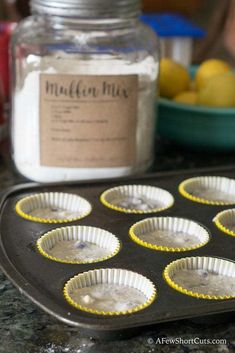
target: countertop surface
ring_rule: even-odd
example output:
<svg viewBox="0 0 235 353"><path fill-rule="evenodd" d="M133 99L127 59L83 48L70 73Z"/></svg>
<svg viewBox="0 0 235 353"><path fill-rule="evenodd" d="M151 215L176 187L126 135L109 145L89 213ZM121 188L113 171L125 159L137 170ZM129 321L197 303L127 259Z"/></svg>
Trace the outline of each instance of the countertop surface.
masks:
<svg viewBox="0 0 235 353"><path fill-rule="evenodd" d="M235 316L231 313L229 322L224 323L220 322L211 326L186 321L161 325L132 338L118 341L103 341L85 337L75 328L69 327L59 322L43 312L17 290L0 271L0 353L62 353L66 352L73 353L142 353L162 352L177 353L207 353L211 352L228 353L235 353ZM155 166L152 170L157 171L175 170L232 165L235 167L235 153L220 154L208 154L205 150L199 153L177 148L167 143L157 142ZM8 163L3 158L0 162L0 186L2 190L22 181L12 170ZM205 344L202 339L222 339L226 341L215 345ZM165 344L164 339L178 339L178 343ZM190 340L197 338L193 345ZM163 341L160 345L159 337Z"/></svg>

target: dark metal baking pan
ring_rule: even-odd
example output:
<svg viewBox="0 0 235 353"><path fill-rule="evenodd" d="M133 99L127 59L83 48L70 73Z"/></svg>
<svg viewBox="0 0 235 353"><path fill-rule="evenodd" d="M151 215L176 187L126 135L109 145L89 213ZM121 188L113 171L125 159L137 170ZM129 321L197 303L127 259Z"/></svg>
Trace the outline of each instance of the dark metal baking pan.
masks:
<svg viewBox="0 0 235 353"><path fill-rule="evenodd" d="M77 326L92 335L110 337L114 335L159 323L231 312L235 311L235 300L213 301L198 299L181 294L169 287L162 277L163 270L171 261L188 256L215 256L234 260L235 239L219 231L212 222L215 215L220 211L230 207L211 206L194 203L182 197L178 192L178 186L180 182L190 177L202 175L217 175L235 178L235 170L225 169L188 172L156 174L143 177L123 180L92 183L51 184L47 185L27 184L15 186L2 194L0 209L0 263L3 270L16 286L36 304L51 315L69 325ZM50 261L39 254L35 248L36 241L41 235L58 226L31 222L19 217L15 211L15 205L18 200L27 195L46 191L60 191L76 193L84 197L92 203L93 211L89 216L80 221L71 223L100 227L114 233L122 241L122 248L119 254L111 259L97 264L81 265L67 265ZM168 253L153 250L139 246L128 237L129 227L146 216L140 215L131 215L119 213L107 208L100 203L99 198L102 192L111 187L126 183L154 185L165 189L172 193L175 199L174 207L154 215L161 216L171 216L182 217L194 220L204 225L210 230L212 240L205 246L197 250L179 253ZM128 269L140 273L152 280L157 288L158 296L152 305L144 310L131 315L112 317L97 316L77 310L69 305L64 299L62 291L64 285L67 280L77 274L95 268L114 268Z"/></svg>

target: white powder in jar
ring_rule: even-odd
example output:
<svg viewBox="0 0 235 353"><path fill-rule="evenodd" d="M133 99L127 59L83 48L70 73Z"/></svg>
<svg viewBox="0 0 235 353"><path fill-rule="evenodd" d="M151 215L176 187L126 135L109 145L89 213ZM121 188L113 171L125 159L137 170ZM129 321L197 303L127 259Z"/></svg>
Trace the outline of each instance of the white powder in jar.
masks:
<svg viewBox="0 0 235 353"><path fill-rule="evenodd" d="M86 61L73 58L71 54L61 53L62 59L58 60L60 53L56 53L55 57L39 57L35 55L29 55L26 60L24 76L24 80L21 79L22 84L14 94L12 138L13 142L13 155L16 166L19 172L26 177L35 181L42 182L51 182L71 180L98 179L125 176L146 170L150 165L152 161L153 143L153 139L155 124L155 114L153 105L155 90L154 88L159 69L153 57L149 56L143 61L138 63L132 64L123 60L116 60L108 58L98 59L94 58ZM95 168L87 167L72 168L66 167L58 167L41 165L40 156L40 74L51 74L94 75L138 75L139 86L138 89L137 126L136 133L136 163L132 165L128 165L124 167Z"/></svg>

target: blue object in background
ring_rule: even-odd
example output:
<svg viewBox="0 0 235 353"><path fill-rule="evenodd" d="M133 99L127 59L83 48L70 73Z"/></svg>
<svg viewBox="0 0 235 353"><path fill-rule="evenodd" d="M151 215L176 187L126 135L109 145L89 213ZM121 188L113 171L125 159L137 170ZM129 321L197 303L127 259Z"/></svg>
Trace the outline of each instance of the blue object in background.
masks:
<svg viewBox="0 0 235 353"><path fill-rule="evenodd" d="M159 37L184 37L199 38L203 38L206 34L204 30L194 24L183 16L179 14L163 13L145 14L141 15L141 20L148 25L157 33Z"/></svg>

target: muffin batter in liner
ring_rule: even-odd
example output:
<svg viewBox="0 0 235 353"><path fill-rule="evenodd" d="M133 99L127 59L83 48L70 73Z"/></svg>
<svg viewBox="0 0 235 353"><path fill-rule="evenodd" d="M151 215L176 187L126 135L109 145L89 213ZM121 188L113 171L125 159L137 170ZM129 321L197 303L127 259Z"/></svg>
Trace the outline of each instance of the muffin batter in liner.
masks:
<svg viewBox="0 0 235 353"><path fill-rule="evenodd" d="M181 195L190 200L196 202L204 204L213 205L231 205L235 204L235 180L230 178L214 176L206 176L202 177L197 177L188 179L181 183L179 187L179 191Z"/></svg>
<svg viewBox="0 0 235 353"><path fill-rule="evenodd" d="M18 215L28 220L36 222L45 223L65 223L74 221L79 220L85 217L91 213L92 207L90 203L85 199L75 194L64 193L54 192L47 192L45 193L35 194L24 198L17 202L16 207L16 211Z"/></svg>
<svg viewBox="0 0 235 353"><path fill-rule="evenodd" d="M212 257L190 257L177 260L169 264L164 271L164 277L169 286L186 295L198 298L210 300L222 300L235 298L235 264L233 261Z"/></svg>
<svg viewBox="0 0 235 353"><path fill-rule="evenodd" d="M141 185L126 185L124 186L116 187L106 191L102 194L100 199L103 204L107 207L113 210L125 213L134 214L145 214L159 212L167 209L173 206L174 202L173 196L166 190L151 186Z"/></svg>
<svg viewBox="0 0 235 353"><path fill-rule="evenodd" d="M193 250L201 247L207 244L210 238L208 231L201 225L193 221L181 218L171 217L157 217L153 218L149 218L136 223L130 229L129 233L132 240L138 244L145 247L156 250L170 252L180 252Z"/></svg>
<svg viewBox="0 0 235 353"><path fill-rule="evenodd" d="M218 214L216 216L213 221L216 225L221 231L234 237L235 237L235 209L230 209L221 212Z"/></svg>
<svg viewBox="0 0 235 353"><path fill-rule="evenodd" d="M60 228L50 231L42 236L37 242L37 247L41 255L53 261L70 264L80 264L93 263L103 261L115 256L120 250L120 243L117 237L111 233L105 230L93 227L81 226L72 226Z"/></svg>
<svg viewBox="0 0 235 353"><path fill-rule="evenodd" d="M156 289L152 282L144 276L134 272L123 269L98 269L79 274L68 281L64 288L64 295L69 304L77 309L94 314L98 315L113 316L130 314L144 309L151 305L156 297ZM104 293L107 292L108 297L106 299ZM106 300L110 301L107 304ZM132 303L133 300L137 302Z"/></svg>

